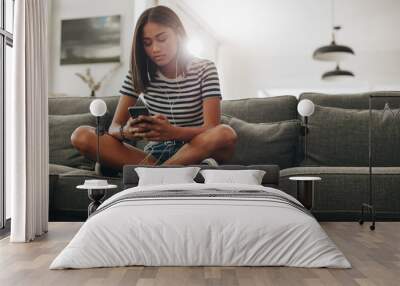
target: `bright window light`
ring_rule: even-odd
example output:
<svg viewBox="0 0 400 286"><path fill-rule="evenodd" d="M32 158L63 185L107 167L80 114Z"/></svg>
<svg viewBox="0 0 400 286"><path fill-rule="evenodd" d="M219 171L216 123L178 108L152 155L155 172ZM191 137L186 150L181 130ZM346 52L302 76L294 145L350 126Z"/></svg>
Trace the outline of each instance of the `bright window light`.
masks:
<svg viewBox="0 0 400 286"><path fill-rule="evenodd" d="M201 41L197 38L192 38L188 41L187 48L188 50L192 55L200 57L202 54L203 50L203 46Z"/></svg>

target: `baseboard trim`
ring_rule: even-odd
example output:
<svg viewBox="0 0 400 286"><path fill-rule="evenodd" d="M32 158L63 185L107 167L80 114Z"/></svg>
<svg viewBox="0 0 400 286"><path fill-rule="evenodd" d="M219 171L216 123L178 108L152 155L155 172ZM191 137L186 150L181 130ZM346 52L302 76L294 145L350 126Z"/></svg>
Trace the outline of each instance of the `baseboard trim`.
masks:
<svg viewBox="0 0 400 286"><path fill-rule="evenodd" d="M334 211L330 212L324 211L312 211L313 215L317 218L318 221L358 221L362 214L358 211ZM400 213L396 212L376 212L376 221L400 221ZM364 221L370 221L370 216L367 214L364 215Z"/></svg>
<svg viewBox="0 0 400 286"><path fill-rule="evenodd" d="M88 214L87 216L87 211L53 211L49 213L49 221L52 222L83 222L87 220Z"/></svg>
<svg viewBox="0 0 400 286"><path fill-rule="evenodd" d="M312 212L318 221L358 221L360 217L360 212L352 211L317 211ZM87 211L52 211L49 216L49 221L68 222L83 222L87 220ZM400 221L400 212L376 212L376 221ZM364 221L369 221L370 219L368 215L365 215Z"/></svg>

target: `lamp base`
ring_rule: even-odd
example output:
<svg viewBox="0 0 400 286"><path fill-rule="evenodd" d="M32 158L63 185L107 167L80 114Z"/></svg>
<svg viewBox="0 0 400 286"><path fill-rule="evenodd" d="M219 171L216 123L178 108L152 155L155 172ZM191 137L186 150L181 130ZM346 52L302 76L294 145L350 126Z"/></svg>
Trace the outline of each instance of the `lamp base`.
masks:
<svg viewBox="0 0 400 286"><path fill-rule="evenodd" d="M375 230L375 209L373 205L372 204L364 203L363 202L361 209L361 218L359 219L359 223L361 226L364 222L364 211L365 209L369 210L370 215L372 223L370 226L370 230Z"/></svg>
<svg viewBox="0 0 400 286"><path fill-rule="evenodd" d="M119 172L120 171L115 169L99 164L101 163L96 162L95 166L95 170L94 170L96 175L104 177L118 177Z"/></svg>
<svg viewBox="0 0 400 286"><path fill-rule="evenodd" d="M101 176L103 176L101 169L101 167L100 163L96 162L95 164L95 168L94 170L96 175Z"/></svg>

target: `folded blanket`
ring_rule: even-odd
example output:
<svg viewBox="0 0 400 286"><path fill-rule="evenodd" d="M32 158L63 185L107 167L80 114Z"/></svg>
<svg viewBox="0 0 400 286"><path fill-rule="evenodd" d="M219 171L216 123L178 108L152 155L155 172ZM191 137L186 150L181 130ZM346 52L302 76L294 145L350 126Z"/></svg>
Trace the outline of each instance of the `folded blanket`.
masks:
<svg viewBox="0 0 400 286"><path fill-rule="evenodd" d="M158 191L132 192L125 194L110 201L103 203L101 207L96 210L91 216L95 215L119 203L129 201L139 201L157 199L173 199L178 200L197 199L203 199L208 200L211 198L216 199L220 198L225 199L249 200L254 199L258 201L262 200L289 205L303 212L308 215L312 214L300 203L281 194L267 190L253 189L229 190L221 190L221 188L205 188L200 190L168 190Z"/></svg>

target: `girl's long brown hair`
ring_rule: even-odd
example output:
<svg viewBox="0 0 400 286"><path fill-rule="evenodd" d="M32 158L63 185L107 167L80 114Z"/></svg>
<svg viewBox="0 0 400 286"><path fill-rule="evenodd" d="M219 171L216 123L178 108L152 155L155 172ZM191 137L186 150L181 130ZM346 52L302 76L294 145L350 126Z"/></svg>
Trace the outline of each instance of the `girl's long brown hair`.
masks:
<svg viewBox="0 0 400 286"><path fill-rule="evenodd" d="M143 12L139 18L136 25L132 43L131 56L131 64L130 68L132 73L134 89L139 94L145 91L148 86L150 81L149 78L152 79L156 71L156 66L147 55L144 49L143 38L143 28L148 22L152 22L172 28L176 33L179 39L178 48L178 67L184 70L189 57L184 45L187 40L187 35L182 23L176 13L171 9L165 6L160 5L148 9Z"/></svg>

